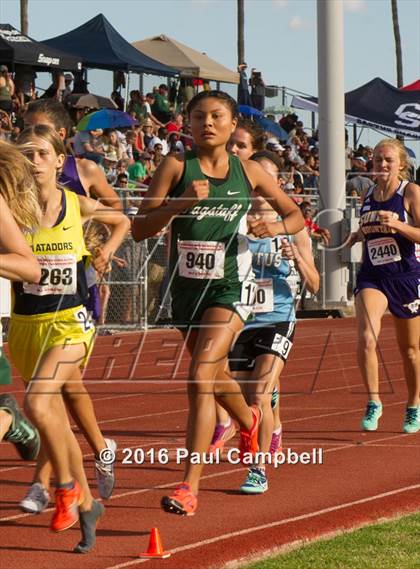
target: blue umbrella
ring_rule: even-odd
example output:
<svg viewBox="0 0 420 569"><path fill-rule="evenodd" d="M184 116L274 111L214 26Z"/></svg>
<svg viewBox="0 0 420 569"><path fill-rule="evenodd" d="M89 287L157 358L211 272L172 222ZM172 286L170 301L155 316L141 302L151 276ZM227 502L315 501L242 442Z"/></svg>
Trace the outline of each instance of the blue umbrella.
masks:
<svg viewBox="0 0 420 569"><path fill-rule="evenodd" d="M256 121L264 130L269 132L281 140L287 140L288 136L287 132L278 124L272 120L264 117L265 118L257 118Z"/></svg>
<svg viewBox="0 0 420 569"><path fill-rule="evenodd" d="M131 117L128 113L117 110L109 109L103 109L93 112L83 117L77 126L77 131L89 131L99 129L105 129L131 126L138 123L137 121Z"/></svg>
<svg viewBox="0 0 420 569"><path fill-rule="evenodd" d="M259 110L253 107L246 105L239 105L238 110L239 108L239 111L242 115L247 116L259 118L264 116L262 112Z"/></svg>

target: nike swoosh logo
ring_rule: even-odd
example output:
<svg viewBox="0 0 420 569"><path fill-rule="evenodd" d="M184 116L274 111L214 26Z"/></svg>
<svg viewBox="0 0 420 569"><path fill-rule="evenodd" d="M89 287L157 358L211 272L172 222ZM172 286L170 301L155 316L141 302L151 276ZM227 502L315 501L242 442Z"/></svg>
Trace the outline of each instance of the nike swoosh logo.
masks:
<svg viewBox="0 0 420 569"><path fill-rule="evenodd" d="M227 195L231 196L232 195L236 195L240 193L240 191L233 192L231 191L227 191Z"/></svg>
<svg viewBox="0 0 420 569"><path fill-rule="evenodd" d="M63 231L66 231L72 228L74 226L70 226L66 227L63 227Z"/></svg>

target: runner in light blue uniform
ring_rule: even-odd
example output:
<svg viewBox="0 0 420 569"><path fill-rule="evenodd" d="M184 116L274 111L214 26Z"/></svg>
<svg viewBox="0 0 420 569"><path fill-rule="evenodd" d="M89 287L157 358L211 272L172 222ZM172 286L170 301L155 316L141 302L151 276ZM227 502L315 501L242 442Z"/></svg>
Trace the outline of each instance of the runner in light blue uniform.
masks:
<svg viewBox="0 0 420 569"><path fill-rule="evenodd" d="M292 348L296 316L295 308L294 273L298 272L310 292L317 292L319 285L319 276L314 264L310 238L307 232L305 228L291 238L279 235L272 238L257 239L248 234L248 245L252 255L252 265L256 278L257 288L255 292L254 311L255 318L247 323L229 356L229 365L236 378L243 381L242 388L248 401L260 405L263 410L263 419L260 427L259 446L261 452L275 454L281 451L281 426L278 404L275 419L271 407L273 390L279 383L279 377ZM249 469L246 480L240 489L242 493L253 494L262 493L269 489L263 461ZM255 154L252 159L258 161L267 173L277 180L281 166L276 155L266 150ZM268 203L259 196L254 196L253 200L252 215L272 220L276 218L276 214Z"/></svg>

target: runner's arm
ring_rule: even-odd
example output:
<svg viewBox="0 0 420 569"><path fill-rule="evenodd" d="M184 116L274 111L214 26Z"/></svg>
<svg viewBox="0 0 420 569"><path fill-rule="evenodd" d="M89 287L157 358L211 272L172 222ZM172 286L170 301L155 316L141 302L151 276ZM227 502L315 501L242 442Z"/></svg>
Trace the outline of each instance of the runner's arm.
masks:
<svg viewBox="0 0 420 569"><path fill-rule="evenodd" d="M318 292L320 283L320 277L315 265L312 252L312 246L311 239L305 228L294 235L292 243L290 244L293 254L296 267L302 280L305 284L306 288L310 293L315 294Z"/></svg>
<svg viewBox="0 0 420 569"><path fill-rule="evenodd" d="M263 169L260 164L250 160L243 162L245 171L255 191L265 199L282 218L282 221L277 221L269 223L264 220L252 225L252 232L258 237L273 237L280 234L285 235L294 234L304 228L304 220L301 212L297 204L286 195L279 187L276 183Z"/></svg>
<svg viewBox="0 0 420 569"><path fill-rule="evenodd" d="M102 169L93 161L85 159L76 159L77 171L78 171L82 185L87 191L88 195L91 195L95 197L105 206L109 206L117 210L122 210L122 203L114 189L107 182L106 177Z"/></svg>
<svg viewBox="0 0 420 569"><path fill-rule="evenodd" d="M411 183L406 186L404 198L405 205L413 221L414 225L410 225L407 223L395 218L392 214L394 212L382 211L379 212L379 217L381 224L394 230L404 237L415 243L420 243L420 186Z"/></svg>
<svg viewBox="0 0 420 569"><path fill-rule="evenodd" d="M174 188L181 178L183 170L183 159L175 156L170 156L165 158L156 171L146 194L142 201L138 212L134 220L132 231L133 237L137 242L148 238L156 234L169 224L172 219L183 211L197 202L197 196L204 200L205 191L204 186L208 186L208 182L201 181L201 194L197 194L194 201L194 196L192 192L190 196L186 191L183 197L172 198L168 198L171 189Z"/></svg>
<svg viewBox="0 0 420 569"><path fill-rule="evenodd" d="M112 208L101 205L98 201L82 196L78 196L80 204L80 209L83 223L89 220L94 220L104 224L109 227L111 233L110 237L102 247L98 248L93 263L94 267L100 274L104 272L109 268L109 264L113 257L115 252L121 244L130 229L130 221L123 213Z"/></svg>
<svg viewBox="0 0 420 569"><path fill-rule="evenodd" d="M0 210L1 214L0 233L0 276L13 281L24 281L32 283L38 283L41 277L41 270L39 265L10 211L4 198L0 195Z"/></svg>

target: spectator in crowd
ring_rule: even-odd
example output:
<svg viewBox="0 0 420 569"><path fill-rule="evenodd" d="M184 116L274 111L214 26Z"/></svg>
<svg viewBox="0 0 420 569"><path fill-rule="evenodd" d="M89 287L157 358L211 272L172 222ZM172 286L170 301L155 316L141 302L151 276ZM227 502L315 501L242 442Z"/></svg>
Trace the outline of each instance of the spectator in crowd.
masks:
<svg viewBox="0 0 420 569"><path fill-rule="evenodd" d="M310 202L308 201L302 201L300 204L300 208L305 221L305 225L307 229L310 236L316 240L322 241L325 246L329 245L331 239L331 235L328 229L322 228L313 220L314 210Z"/></svg>
<svg viewBox="0 0 420 569"><path fill-rule="evenodd" d="M168 95L168 87L164 84L160 84L158 90L155 94L155 100L151 108L153 114L161 123L166 124L170 119L171 115L169 106Z"/></svg>
<svg viewBox="0 0 420 569"><path fill-rule="evenodd" d="M150 154L152 155L151 166L151 173L153 174L159 165L162 161L164 157L162 144L158 143L156 143L153 150Z"/></svg>
<svg viewBox="0 0 420 569"><path fill-rule="evenodd" d="M125 102L123 98L119 92L115 90L111 93L111 98L117 106L117 109L121 111L124 111Z"/></svg>
<svg viewBox="0 0 420 569"><path fill-rule="evenodd" d="M142 125L143 137L144 148L147 149L150 143L154 137L153 131L153 127L154 127L152 119L149 118L144 121Z"/></svg>
<svg viewBox="0 0 420 569"><path fill-rule="evenodd" d="M169 150L168 141L167 143L168 131L162 127L158 129L157 136L154 136L150 142L147 148L149 151L153 151L156 145L160 145L162 149L162 155L165 156L168 154Z"/></svg>
<svg viewBox="0 0 420 569"><path fill-rule="evenodd" d="M16 95L18 100L19 107L23 107L31 100L35 99L35 79L37 75L32 66L26 65L16 65L15 68L15 79L14 77Z"/></svg>
<svg viewBox="0 0 420 569"><path fill-rule="evenodd" d="M64 83L65 87L62 94L62 100L65 101L68 96L72 93L72 84L74 79L72 74L70 73L65 73L64 76Z"/></svg>
<svg viewBox="0 0 420 569"><path fill-rule="evenodd" d="M128 178L128 169L129 163L127 159L122 159L117 162L116 169L117 173L117 177L122 174L126 175Z"/></svg>
<svg viewBox="0 0 420 569"><path fill-rule="evenodd" d="M12 99L15 93L15 86L10 73L6 65L1 65L0 70L0 110L4 111L10 115L13 109L12 103Z"/></svg>
<svg viewBox="0 0 420 569"><path fill-rule="evenodd" d="M100 140L103 134L103 129L96 129L98 130L86 131L77 131L77 132L73 139L73 147L76 157L82 157L93 161L98 164L102 163L105 152L102 147Z"/></svg>
<svg viewBox="0 0 420 569"><path fill-rule="evenodd" d="M262 78L261 72L253 69L251 73L250 83L251 89L251 105L258 110L263 111L265 106L265 84Z"/></svg>
<svg viewBox="0 0 420 569"><path fill-rule="evenodd" d="M168 154L171 153L180 154L184 153L184 146L181 140L180 141L180 136L178 132L171 132L168 137Z"/></svg>
<svg viewBox="0 0 420 569"><path fill-rule="evenodd" d="M146 158L145 152L137 155L136 161L128 166L129 180L133 182L137 185L142 184L148 175L147 169L145 164Z"/></svg>
<svg viewBox="0 0 420 569"><path fill-rule="evenodd" d="M240 77L238 87L238 105L251 105L251 100L249 92L247 73L246 74L247 65L244 61L238 65L238 72Z"/></svg>
<svg viewBox="0 0 420 569"><path fill-rule="evenodd" d="M179 113L173 113L171 117L171 120L167 123L165 127L168 132L168 133L177 132L181 132L183 127L183 123L184 121L182 113L177 112Z"/></svg>
<svg viewBox="0 0 420 569"><path fill-rule="evenodd" d="M285 148L281 145L277 138L273 137L270 137L266 142L266 148L267 150L275 153L284 152Z"/></svg>
<svg viewBox="0 0 420 569"><path fill-rule="evenodd" d="M135 118L140 121L144 118L145 115L143 111L143 107L140 96L140 92L137 90L131 90L130 93L130 99L128 104L127 111L132 115L134 114Z"/></svg>
<svg viewBox="0 0 420 569"><path fill-rule="evenodd" d="M2 110L0 110L0 139L3 140L10 141L11 139L13 129L13 125L11 119L9 115L6 111Z"/></svg>
<svg viewBox="0 0 420 569"><path fill-rule="evenodd" d="M107 156L111 155L115 156L115 161L128 158L125 151L124 146L120 140L116 129L106 129L103 134L101 141L102 147Z"/></svg>
<svg viewBox="0 0 420 569"><path fill-rule="evenodd" d="M143 101L144 117L151 119L153 127L160 127L164 126L162 122L154 115L151 108L155 105L156 99L155 93L147 93Z"/></svg>
<svg viewBox="0 0 420 569"><path fill-rule="evenodd" d="M294 113L286 115L280 119L279 123L282 128L288 133L289 133L294 129L298 119L298 116Z"/></svg>
<svg viewBox="0 0 420 569"><path fill-rule="evenodd" d="M101 166L104 172L107 181L109 185L114 185L116 181L117 177L117 169L116 171L117 160L114 152L104 154L103 159Z"/></svg>
<svg viewBox="0 0 420 569"><path fill-rule="evenodd" d="M136 132L132 130L128 130L125 134L125 142L123 143L124 151L126 157L131 164L134 160L135 154L141 152L141 148L137 148L137 137Z"/></svg>

